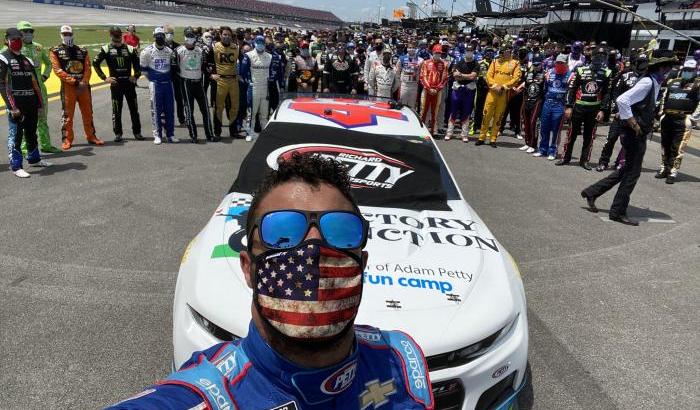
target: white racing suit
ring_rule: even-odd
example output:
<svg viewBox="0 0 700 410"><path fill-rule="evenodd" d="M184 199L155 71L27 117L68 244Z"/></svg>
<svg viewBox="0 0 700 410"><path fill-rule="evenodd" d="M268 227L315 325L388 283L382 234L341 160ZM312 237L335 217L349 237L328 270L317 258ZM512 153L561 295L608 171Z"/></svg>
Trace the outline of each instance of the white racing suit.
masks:
<svg viewBox="0 0 700 410"><path fill-rule="evenodd" d="M250 71L241 74L249 81L252 91L252 103L250 117L250 129L254 129L256 115L259 115L261 128L264 128L267 122L269 113L269 93L268 84L273 84L276 86L277 82L270 82L270 79L275 77L271 74L272 59L272 55L265 51L260 53L254 49L244 55L244 59L249 60L240 66L245 67Z"/></svg>
<svg viewBox="0 0 700 410"><path fill-rule="evenodd" d="M374 64L369 73L369 89L373 91L375 96L387 98L391 98L393 93L399 88L399 82L396 70L391 65L387 66L380 64Z"/></svg>
<svg viewBox="0 0 700 410"><path fill-rule="evenodd" d="M420 65L422 61L419 57L415 56L411 58L409 55L402 55L397 64L397 69L400 79L400 84L399 97L400 103L410 107L415 111L417 109L418 89L418 84L420 69Z"/></svg>

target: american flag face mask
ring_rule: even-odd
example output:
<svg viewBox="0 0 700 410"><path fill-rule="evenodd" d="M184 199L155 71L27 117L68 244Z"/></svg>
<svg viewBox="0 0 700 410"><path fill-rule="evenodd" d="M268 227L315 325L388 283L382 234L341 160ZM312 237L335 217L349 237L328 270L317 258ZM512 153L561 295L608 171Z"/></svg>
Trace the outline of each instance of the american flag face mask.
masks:
<svg viewBox="0 0 700 410"><path fill-rule="evenodd" d="M335 249L324 245L322 241L317 239L311 239L301 243L296 247L285 250L271 250L256 256L254 279L254 299L260 313L276 330L289 337L307 340L326 340L337 335L353 322L357 314L362 294L362 265L361 258L352 252Z"/></svg>

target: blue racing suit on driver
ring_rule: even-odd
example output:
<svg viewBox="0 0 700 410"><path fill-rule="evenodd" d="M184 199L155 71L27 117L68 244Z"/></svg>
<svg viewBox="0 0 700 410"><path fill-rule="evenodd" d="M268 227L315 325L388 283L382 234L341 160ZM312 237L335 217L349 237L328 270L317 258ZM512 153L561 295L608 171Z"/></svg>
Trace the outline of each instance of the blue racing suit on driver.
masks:
<svg viewBox="0 0 700 410"><path fill-rule="evenodd" d="M407 335L398 331L384 331L368 326L355 326L355 345L351 355L340 363L326 368L315 369L299 367L278 355L263 339L251 321L248 336L235 342L225 342L195 354L176 372L138 395L116 404L108 409L215 409L228 410L241 409L290 410L313 409L434 409L434 401L426 363L420 347Z"/></svg>
<svg viewBox="0 0 700 410"><path fill-rule="evenodd" d="M566 96L568 89L568 80L570 76L570 72L560 75L555 72L554 67L546 71L545 78L545 96L540 118L541 133L540 137L539 152L544 156L555 156L557 151L558 142L563 117L565 109Z"/></svg>
<svg viewBox="0 0 700 410"><path fill-rule="evenodd" d="M172 76L174 72L172 68L176 63L173 50L166 46L159 49L155 44L151 44L142 51L140 55L140 64L142 72L146 75L149 81L149 86L154 139L158 140L162 138L162 126L161 117L164 116L165 120L165 128L167 140L172 142L174 135L174 96Z"/></svg>

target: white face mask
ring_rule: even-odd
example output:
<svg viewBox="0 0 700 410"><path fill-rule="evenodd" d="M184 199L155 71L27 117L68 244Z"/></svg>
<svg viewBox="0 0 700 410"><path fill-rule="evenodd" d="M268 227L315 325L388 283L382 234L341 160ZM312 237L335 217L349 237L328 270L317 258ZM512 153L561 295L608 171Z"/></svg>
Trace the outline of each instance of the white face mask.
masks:
<svg viewBox="0 0 700 410"><path fill-rule="evenodd" d="M213 43L213 38L209 36L203 38L205 44L209 46L211 46Z"/></svg>
<svg viewBox="0 0 700 410"><path fill-rule="evenodd" d="M192 37L186 37L185 39L185 43L188 45L194 45L196 42L196 38Z"/></svg>
<svg viewBox="0 0 700 410"><path fill-rule="evenodd" d="M465 61L470 62L474 60L474 53L470 51L467 51L464 56Z"/></svg>
<svg viewBox="0 0 700 410"><path fill-rule="evenodd" d="M72 35L67 35L69 36L62 36L62 40L63 44L67 46L71 46L74 44L74 40Z"/></svg>
<svg viewBox="0 0 700 410"><path fill-rule="evenodd" d="M166 36L166 41L171 42L172 42L174 38L174 34L172 33L166 33L165 38Z"/></svg>
<svg viewBox="0 0 700 410"><path fill-rule="evenodd" d="M255 48L257 52L263 52L265 49L265 44L259 43L255 43Z"/></svg>

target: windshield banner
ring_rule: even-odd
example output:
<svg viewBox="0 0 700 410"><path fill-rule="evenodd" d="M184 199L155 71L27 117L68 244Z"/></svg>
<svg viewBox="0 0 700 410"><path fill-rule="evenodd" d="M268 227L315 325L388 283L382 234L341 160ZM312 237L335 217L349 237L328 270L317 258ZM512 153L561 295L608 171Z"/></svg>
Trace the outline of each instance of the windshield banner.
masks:
<svg viewBox="0 0 700 410"><path fill-rule="evenodd" d="M447 197L441 182L440 166L433 149L429 143L418 139L411 141L404 139L313 125L274 122L269 124L242 163L238 176L230 192L252 193L268 169L276 169L278 161L289 159L295 152L316 155L336 160L347 166L350 177L354 195L360 205L423 210L449 210L446 203Z"/></svg>

